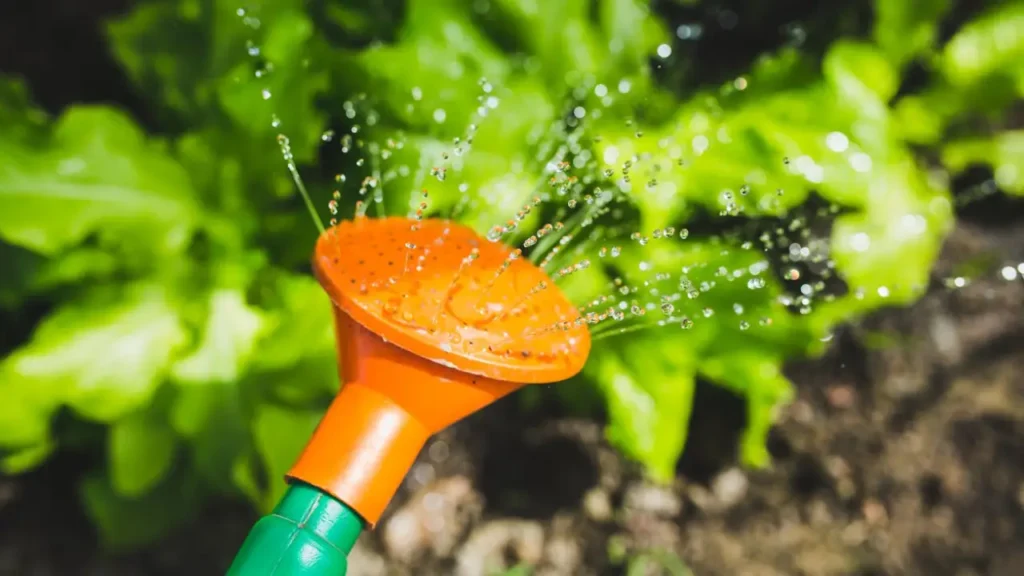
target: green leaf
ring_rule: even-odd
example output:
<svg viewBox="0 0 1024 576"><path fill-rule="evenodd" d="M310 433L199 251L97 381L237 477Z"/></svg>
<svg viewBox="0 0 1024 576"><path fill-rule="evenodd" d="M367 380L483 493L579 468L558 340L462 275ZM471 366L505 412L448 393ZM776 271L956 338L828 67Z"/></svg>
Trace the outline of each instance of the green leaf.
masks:
<svg viewBox="0 0 1024 576"><path fill-rule="evenodd" d="M28 249L6 243L0 240L0 260L5 263L4 275L0 277L0 308L13 308L29 296L52 294L58 290L87 282L102 282L110 279L124 263L116 254L94 247L85 247L75 248L53 257L45 257Z"/></svg>
<svg viewBox="0 0 1024 576"><path fill-rule="evenodd" d="M617 338L595 347L585 370L597 383L606 398L609 417L607 433L610 442L629 456L643 463L652 477L660 481L667 481L674 477L676 462L683 449L692 405L697 359L691 354L688 338L662 334L655 336Z"/></svg>
<svg viewBox="0 0 1024 576"><path fill-rule="evenodd" d="M874 36L875 40L895 67L900 68L910 60L933 49L939 22L948 13L953 3L949 0L874 0L875 14Z"/></svg>
<svg viewBox="0 0 1024 576"><path fill-rule="evenodd" d="M87 281L100 281L110 279L121 267L124 263L119 259L117 254L98 248L84 246L66 251L56 257L48 259L42 264L33 279L32 291L41 292L83 283Z"/></svg>
<svg viewBox="0 0 1024 576"><path fill-rule="evenodd" d="M858 112L876 121L887 116L886 103L896 94L900 80L898 72L879 49L869 44L840 40L830 47L823 63L823 75L842 97L851 103Z"/></svg>
<svg viewBox="0 0 1024 576"><path fill-rule="evenodd" d="M23 248L9 244L0 240L0 262L3 262L3 273L0 277L0 309L12 309L22 302L23 298L34 290L35 278L46 261L35 253Z"/></svg>
<svg viewBox="0 0 1024 576"><path fill-rule="evenodd" d="M173 358L189 341L188 335L165 289L160 286L141 284L118 288L102 288L91 291L86 297L65 303L43 321L28 344L4 359L0 367L0 436L4 444L14 445L35 443L46 439L50 415L64 403L88 419L108 422L116 420L146 404L164 378Z"/></svg>
<svg viewBox="0 0 1024 576"><path fill-rule="evenodd" d="M5 140L34 144L43 138L49 119L45 112L33 105L29 92L24 82L19 80L5 77L0 74L0 126L4 126L4 130L0 137Z"/></svg>
<svg viewBox="0 0 1024 576"><path fill-rule="evenodd" d="M211 54L205 49L211 45L204 33L204 20L213 20L204 9L219 3L176 1L160 1L138 2L130 13L108 23L107 29L113 54L131 79L145 93L151 94L155 100L176 111L198 113L198 109L209 100L209 93L200 93L199 86L202 80L226 67L218 52L225 49L214 42L215 53ZM240 21L230 18L215 20L222 24L211 28L218 31L232 29L222 26L236 24L239 33L243 32ZM224 45L236 45L240 51L243 45L240 38L231 42L224 41Z"/></svg>
<svg viewBox="0 0 1024 576"><path fill-rule="evenodd" d="M310 438L322 416L322 411L305 411L291 410L268 404L258 406L252 421L254 441L256 449L262 461L269 485L266 491L262 493L259 505L264 512L269 512L283 495L287 487L285 483L285 474L291 467Z"/></svg>
<svg viewBox="0 0 1024 576"><path fill-rule="evenodd" d="M948 191L931 183L909 157L875 167L870 185L864 192L869 201L866 211L838 216L832 230L832 259L854 295L866 305L892 305L909 303L922 295L929 284L929 275L942 243L953 222L952 204Z"/></svg>
<svg viewBox="0 0 1024 576"><path fill-rule="evenodd" d="M266 372L292 368L305 358L330 358L333 366L335 353L334 319L332 305L325 292L315 280L308 276L281 274L268 283L268 291L262 303L266 316L267 327L258 342L253 357L254 370Z"/></svg>
<svg viewBox="0 0 1024 576"><path fill-rule="evenodd" d="M509 62L493 43L474 26L465 7L450 0L411 0L406 7L406 15L397 43L374 46L357 54L353 63L362 73L365 80L360 90L370 89L376 100L382 102L384 110L412 129L425 134L435 134L446 139L461 136L470 119L471 111L480 106L477 97L482 94L479 82L483 77L499 86L503 84L509 73Z"/></svg>
<svg viewBox="0 0 1024 576"><path fill-rule="evenodd" d="M261 312L247 304L245 294L236 289L219 289L210 294L209 311L202 339L197 349L174 365L172 372L174 379L181 384L224 383L235 382L244 372L259 338L265 327L265 318Z"/></svg>
<svg viewBox="0 0 1024 576"><path fill-rule="evenodd" d="M980 17L966 24L946 45L941 57L941 67L946 77L953 85L962 87L982 81L997 75L1008 75L1017 79L1018 90L1024 89L1024 36L1021 32L1024 27L1024 3L1008 2L990 9Z"/></svg>
<svg viewBox="0 0 1024 576"><path fill-rule="evenodd" d="M1024 130L1000 132L990 137L960 139L946 144L942 150L942 161L945 166L955 172L960 172L975 164L992 166L996 183L1002 189L1015 195L1024 195Z"/></svg>
<svg viewBox="0 0 1024 576"><path fill-rule="evenodd" d="M326 69L318 68L320 45L316 43L313 23L303 12L287 11L277 14L265 24L266 30L261 41L263 58L273 67L273 72L267 73L254 62L241 62L220 79L216 88L220 104L235 124L242 127L250 134L264 137L271 142L280 132L289 135L293 155L302 162L314 158L326 121L326 115L316 108L316 99L328 88L328 75Z"/></svg>
<svg viewBox="0 0 1024 576"><path fill-rule="evenodd" d="M0 457L0 470L9 475L15 475L28 471L37 467L47 460L57 447L53 441L43 441L43 442L18 449L10 453L7 453Z"/></svg>
<svg viewBox="0 0 1024 576"><path fill-rule="evenodd" d="M752 95L735 95L722 101L702 93L680 107L671 124L626 132L616 127L602 127L596 153L604 166L616 173L616 185L624 185L620 174L625 163L631 161L629 195L641 212L641 230L648 232L668 226L681 227L698 207L716 216L781 216L804 202L812 190L838 204L856 208L863 205L870 174L862 165L874 155L888 153L892 145L885 102L864 84L840 51L831 62L839 82L860 86L867 112L846 103L837 88L817 78L812 83L805 78L798 61L780 65L774 73L804 79L804 85L752 88ZM763 64L760 74L771 77L771 64Z"/></svg>
<svg viewBox="0 0 1024 576"><path fill-rule="evenodd" d="M138 87L162 105L169 116L191 128L203 128L212 125L231 133L240 131L271 143L278 132L289 134L297 161L312 159L324 124L324 114L317 110L315 100L327 87L326 69L320 66L326 45L312 25L303 0L257 0L240 5L230 0L153 0L138 3L131 12L107 25L113 51Z"/></svg>
<svg viewBox="0 0 1024 576"><path fill-rule="evenodd" d="M148 142L137 126L122 113L103 107L83 106L70 108L56 124L45 145L27 146L0 134L0 154L6 161L0 165L0 237L7 241L47 255L53 255L94 235L104 244L114 244L123 249L145 254L163 254L183 247L199 218L188 176L158 145Z"/></svg>
<svg viewBox="0 0 1024 576"><path fill-rule="evenodd" d="M141 411L130 415L114 423L109 432L108 447L108 462L111 485L119 495L128 498L135 498L144 494L165 477L174 460L176 444L176 434L158 415L150 411Z"/></svg>
<svg viewBox="0 0 1024 576"><path fill-rule="evenodd" d="M237 384L227 384L215 384L201 387L191 386L178 388L171 408L170 419L175 431L186 438L190 445L191 462L207 487L225 494L232 494L238 492L232 477L234 463L251 448L247 416L243 411L241 392Z"/></svg>
<svg viewBox="0 0 1024 576"><path fill-rule="evenodd" d="M672 41L663 22L653 15L649 3L641 0L601 0L598 4L598 16L604 36L604 41L613 59L619 62L620 69L632 72L638 68L646 69L646 60L654 55L658 45ZM579 19L585 22L585 14Z"/></svg>
<svg viewBox="0 0 1024 576"><path fill-rule="evenodd" d="M188 386L178 387L175 391L175 397L171 406L169 418L171 426L175 432L185 438L191 439L197 436L217 414L218 404L225 388L223 384L211 383L211 386Z"/></svg>
<svg viewBox="0 0 1024 576"><path fill-rule="evenodd" d="M747 400L748 422L741 447L744 463L758 467L768 463L764 442L779 405L789 400L790 386L779 370L785 359L813 353L820 347L820 339L830 326L813 315L797 315L786 310L781 303L781 287L769 270L765 256L752 248L691 238L685 241L661 238L637 248L636 243L622 247L620 256L605 261L616 269L629 297L621 302L636 304L636 310L651 310L641 315L629 309L620 321L629 335L615 336L615 320L608 326L598 325L601 332L585 372L605 396L609 415L609 439L629 456L642 462L654 478L671 479L685 442L695 379L700 376L731 389ZM642 295L647 291L667 294L675 290L686 294L659 311L655 306L666 301ZM601 291L603 283L592 277L581 281ZM574 291L574 298L585 302L594 296ZM669 284L657 280L661 274L672 271ZM630 286L645 287L638 293L628 292Z"/></svg>
<svg viewBox="0 0 1024 576"><path fill-rule="evenodd" d="M779 407L793 398L792 386L781 372L783 358L776 353L748 346L726 353L703 358L700 365L701 373L718 384L731 389L745 396L747 403L747 427L741 442L741 460L749 466L762 467L770 464L770 457L767 451L767 437Z"/></svg>

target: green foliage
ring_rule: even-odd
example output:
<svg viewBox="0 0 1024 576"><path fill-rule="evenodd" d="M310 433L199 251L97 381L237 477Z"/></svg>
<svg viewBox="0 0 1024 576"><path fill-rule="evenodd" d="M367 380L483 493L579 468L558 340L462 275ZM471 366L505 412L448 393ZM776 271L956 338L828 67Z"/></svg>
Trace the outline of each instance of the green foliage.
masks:
<svg viewBox="0 0 1024 576"><path fill-rule="evenodd" d="M6 396L15 402L4 403L2 440L7 445L24 449L49 440L49 421L54 411L62 405L69 406L85 418L102 422L113 422L146 405L153 396L174 357L188 342L188 334L162 287L141 285L91 291L80 299L64 304L42 322L26 345L4 359L0 367Z"/></svg>
<svg viewBox="0 0 1024 576"><path fill-rule="evenodd" d="M998 186L1007 192L1024 196L1024 179L1019 175L1024 174L1024 131L1017 130L997 133L985 137L965 138L949 142L942 149L942 161L953 170L961 171L973 165L988 165L994 168L995 181Z"/></svg>
<svg viewBox="0 0 1024 576"><path fill-rule="evenodd" d="M610 258L595 244L569 244L564 257L596 264L567 278L565 288L578 303L633 285L685 294L646 316L673 326L600 338L579 383L605 401L609 439L658 479L670 479L683 448L698 377L727 388L746 399L749 419L740 455L752 467L769 464L765 440L775 412L793 394L781 368L786 360L822 351L834 326L882 306L908 303L920 295L953 215L945 172L988 164L1001 190L1024 194L1022 135L995 122L1024 91L1020 2L995 2L940 46L937 32L951 5L946 0L877 1L872 35L835 39L820 59L787 47L766 55L725 87L693 79L701 90L678 95L654 73L688 58L665 21L639 0L493 1L485 12L468 0L408 0L400 12L388 3L253 1L144 0L108 26L111 51L159 118L158 136L148 134L126 113L107 106L72 105L53 119L33 106L24 84L0 78L0 321L5 322L0 365L0 464L8 473L32 469L58 450L78 450L83 423L102 429L106 459L81 484L86 507L110 546L140 546L183 520L211 494L246 498L266 512L284 490L282 478L338 387L329 299L304 269L315 237L282 156L278 133L288 136L288 154L311 183L320 206L336 185L352 203L365 176L372 210L401 214L415 208L429 185L429 213L454 215L482 231L509 218L541 189L549 208L534 213L507 239L518 242L549 217L576 231L591 216L603 226L642 233L646 242L608 238L617 249ZM815 195L827 200L829 273L849 290L803 302L756 234L721 230L784 228ZM928 81L907 91L907 71L912 63L924 65ZM574 217L562 206L590 195L594 207ZM628 163L631 180L607 175ZM671 60L657 54L662 44L675 47ZM550 240L541 240L536 255L553 248ZM428 175L444 165L446 179ZM556 161L572 167L553 175Z"/></svg>
<svg viewBox="0 0 1024 576"><path fill-rule="evenodd" d="M49 256L82 242L87 236L96 235L98 244L118 246L133 256L157 257L179 248L196 224L199 217L193 196L182 192L190 189L185 171L166 156L159 143L148 141L133 121L121 113L106 108L76 107L66 113L40 138L17 138L18 133L0 138L0 152L6 160L0 168L0 228L3 240ZM142 254L131 254L138 249L144 250Z"/></svg>

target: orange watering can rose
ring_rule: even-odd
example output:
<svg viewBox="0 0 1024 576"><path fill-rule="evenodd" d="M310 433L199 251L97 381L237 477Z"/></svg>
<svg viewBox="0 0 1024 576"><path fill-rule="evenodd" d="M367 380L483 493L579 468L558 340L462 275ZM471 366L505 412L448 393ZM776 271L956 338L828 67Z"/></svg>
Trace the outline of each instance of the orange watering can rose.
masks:
<svg viewBox="0 0 1024 576"><path fill-rule="evenodd" d="M254 528L230 574L344 574L344 559L362 525L346 531L336 527L353 524L354 511L365 525L375 525L430 435L526 384L556 382L580 372L592 346L587 324L571 303L542 269L521 258L521 251L481 237L467 227L449 221L359 217L334 226L320 236L315 250L314 271L333 302L343 387L288 476L296 492L284 498L271 528ZM294 549L279 544L282 537L296 542ZM323 503L323 497L339 504L332 508Z"/></svg>

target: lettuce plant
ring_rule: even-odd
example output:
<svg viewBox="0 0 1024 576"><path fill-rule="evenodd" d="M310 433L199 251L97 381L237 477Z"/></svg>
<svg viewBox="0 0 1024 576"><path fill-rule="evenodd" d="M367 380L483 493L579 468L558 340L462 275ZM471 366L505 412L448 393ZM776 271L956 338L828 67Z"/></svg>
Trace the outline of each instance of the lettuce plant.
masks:
<svg viewBox="0 0 1024 576"><path fill-rule="evenodd" d="M338 188L349 211L357 198L375 211L404 214L429 186L432 213L451 214L483 230L506 219L541 190L551 208L522 225L511 240L521 241L548 216L558 220L568 200L614 192L615 203L586 231L626 231L566 247L566 255L595 264L567 279L566 287L581 303L618 289L673 278L665 290L685 295L646 315L658 327L599 339L581 382L604 401L610 441L659 479L670 478L683 448L696 379L705 378L746 398L749 419L740 454L752 466L768 464L765 438L777 409L792 393L781 369L786 360L822 351L834 327L882 306L910 303L924 292L940 244L953 219L948 173L988 164L1001 191L1024 194L1021 132L978 128L1024 93L1020 3L995 2L947 39L938 36L949 1L877 1L871 37L835 39L820 58L783 46L723 86L704 82L697 91L672 90L656 72L669 67L686 68L685 46L695 32L669 29L664 19L638 0L544 2L435 0L350 2L145 0L108 26L111 51L161 122L150 134L121 109L73 104L54 118L34 107L26 87L16 79L0 80L0 251L0 316L4 325L0 366L0 466L15 474L40 465L56 450L101 451L103 462L81 482L84 502L110 545L142 545L183 519L209 496L245 497L265 511L277 500L285 471L338 387L328 301L306 270L316 229L308 222L282 152L306 179L321 207ZM823 197L828 208L809 213L829 225L819 233L801 212ZM911 65L926 68L928 81L909 90L905 78ZM795 281L793 270L815 270L815 281Z"/></svg>

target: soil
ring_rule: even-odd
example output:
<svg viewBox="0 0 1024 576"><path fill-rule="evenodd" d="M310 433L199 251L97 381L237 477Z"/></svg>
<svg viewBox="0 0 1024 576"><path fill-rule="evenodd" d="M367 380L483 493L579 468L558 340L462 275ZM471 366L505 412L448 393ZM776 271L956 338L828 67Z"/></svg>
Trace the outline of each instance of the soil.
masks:
<svg viewBox="0 0 1024 576"><path fill-rule="evenodd" d="M440 434L426 448L376 531L364 535L351 556L350 575L480 575L519 564L535 565L535 574L625 575L625 559L649 551L669 551L698 575L1012 575L1024 573L1024 444L1024 281L1008 282L993 274L951 291L940 283L913 308L884 311L838 334L826 357L788 367L798 396L781 414L769 441L774 463L768 470L750 471L736 466L735 444L743 424L743 402L718 389L701 383L679 476L670 487L651 484L604 441L601 422L567 417L554 405L526 410L514 395ZM255 517L245 506L220 503L152 549L118 557L103 553L82 513L68 518L61 511L78 507L73 484L80 463L62 457L28 476L0 480L0 575L222 575ZM983 254L999 262L1024 262L1024 225L984 229L965 219L948 241L935 278L951 277L958 264ZM881 335L886 345L866 346ZM640 569L632 574L667 573Z"/></svg>

